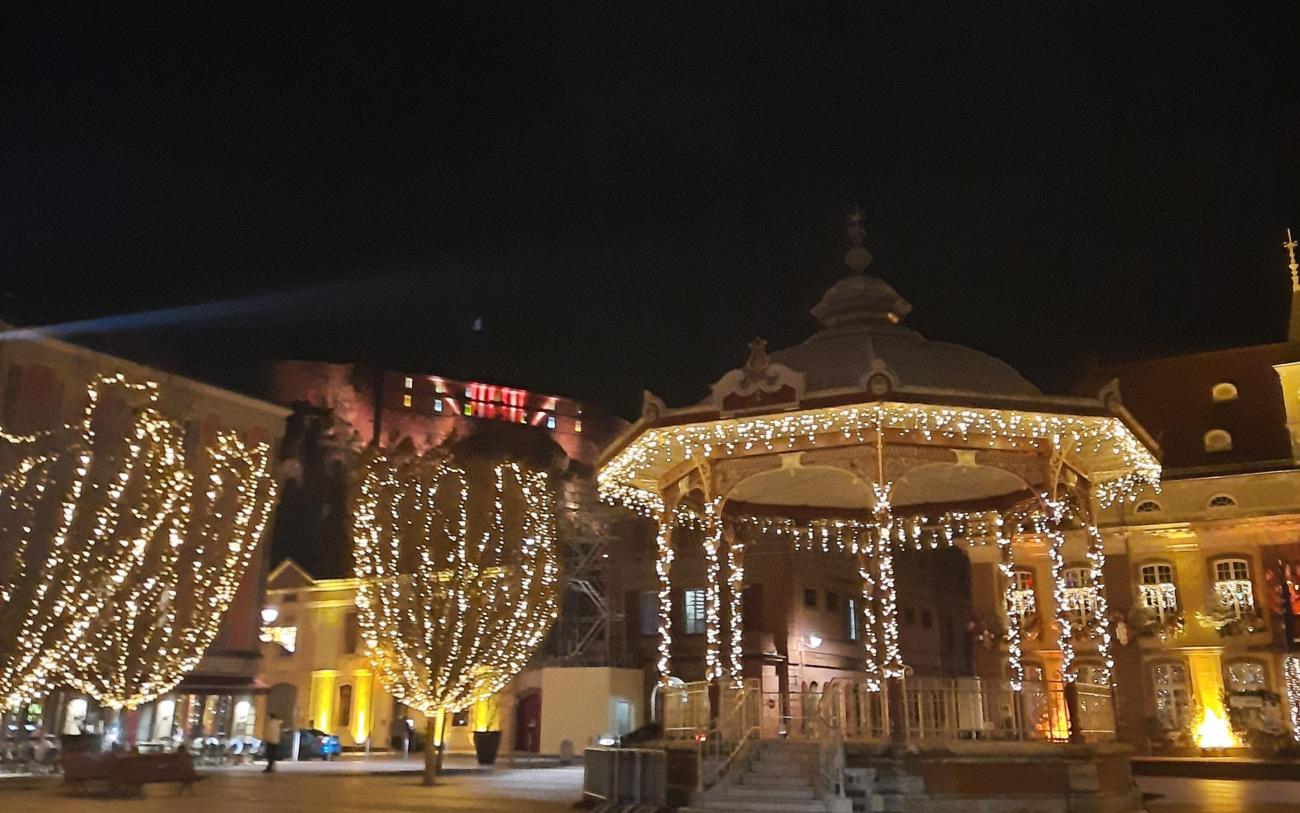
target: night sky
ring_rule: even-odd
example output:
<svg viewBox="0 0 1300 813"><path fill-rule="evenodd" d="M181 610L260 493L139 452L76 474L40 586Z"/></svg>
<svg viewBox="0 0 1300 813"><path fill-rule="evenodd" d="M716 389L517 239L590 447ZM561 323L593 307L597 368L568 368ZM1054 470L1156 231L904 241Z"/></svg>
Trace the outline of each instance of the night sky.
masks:
<svg viewBox="0 0 1300 813"><path fill-rule="evenodd" d="M226 385L253 389L261 361L281 357L358 360L569 394L632 415L645 387L681 404L746 356L745 340L760 334L778 348L812 332L807 310L839 275L844 211L861 204L878 273L915 305L909 323L931 338L965 343L1002 357L1047 389L1065 389L1093 355L1107 361L1283 338L1289 292L1281 241L1287 224L1300 229L1300 3L858 3L675 5L470 5L461 9L259 3L243 14L178 7L151 17L110 5L70 12L8 9L2 26L3 136L0 162L0 319L36 326L127 315L67 335Z"/></svg>

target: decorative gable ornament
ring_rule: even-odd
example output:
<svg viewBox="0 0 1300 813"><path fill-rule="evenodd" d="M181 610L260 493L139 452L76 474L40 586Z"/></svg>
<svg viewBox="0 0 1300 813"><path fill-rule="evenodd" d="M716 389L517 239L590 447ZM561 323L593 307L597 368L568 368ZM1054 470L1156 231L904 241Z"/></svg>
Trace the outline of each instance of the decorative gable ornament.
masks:
<svg viewBox="0 0 1300 813"><path fill-rule="evenodd" d="M804 374L771 360L766 351L766 341L760 337L749 341L750 355L744 365L723 375L711 388L710 403L721 411L727 412L787 403L796 404L802 399L805 389L805 379Z"/></svg>

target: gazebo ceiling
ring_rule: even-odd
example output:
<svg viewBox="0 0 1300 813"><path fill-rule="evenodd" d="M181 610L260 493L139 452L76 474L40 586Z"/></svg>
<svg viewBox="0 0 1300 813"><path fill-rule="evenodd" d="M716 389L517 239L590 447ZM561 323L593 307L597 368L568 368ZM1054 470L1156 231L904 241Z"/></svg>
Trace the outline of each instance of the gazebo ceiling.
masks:
<svg viewBox="0 0 1300 813"><path fill-rule="evenodd" d="M820 466L776 469L755 474L736 485L727 496L729 500L778 506L804 506L816 508L850 509L871 509L872 497L870 484L842 469Z"/></svg>

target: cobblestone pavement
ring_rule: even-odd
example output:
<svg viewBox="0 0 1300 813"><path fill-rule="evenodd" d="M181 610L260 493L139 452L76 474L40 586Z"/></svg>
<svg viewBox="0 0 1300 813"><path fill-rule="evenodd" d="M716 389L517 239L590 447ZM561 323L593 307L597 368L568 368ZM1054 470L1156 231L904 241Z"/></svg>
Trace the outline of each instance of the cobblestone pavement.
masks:
<svg viewBox="0 0 1300 813"><path fill-rule="evenodd" d="M177 796L173 786L149 786L144 800L66 797L56 779L0 783L0 812L9 813L246 813L327 813L334 810L355 813L425 813L432 811L505 811L525 813L558 813L571 810L581 795L582 769L578 768L506 769L489 772L452 772L440 779L440 785L432 789L419 786L419 776L393 773L368 775L291 771L269 776L253 771L219 771L196 785L194 795Z"/></svg>
<svg viewBox="0 0 1300 813"><path fill-rule="evenodd" d="M1138 777L1139 787L1147 794L1158 794L1158 798L1150 798L1147 803L1148 813L1300 813L1300 782L1243 780L1221 780L1166 777Z"/></svg>

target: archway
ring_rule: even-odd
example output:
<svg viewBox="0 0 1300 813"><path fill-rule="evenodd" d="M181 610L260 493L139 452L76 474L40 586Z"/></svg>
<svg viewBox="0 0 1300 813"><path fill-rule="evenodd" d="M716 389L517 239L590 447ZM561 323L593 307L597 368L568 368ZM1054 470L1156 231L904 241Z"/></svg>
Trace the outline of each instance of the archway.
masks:
<svg viewBox="0 0 1300 813"><path fill-rule="evenodd" d="M534 691L522 696L516 704L515 715L515 751L529 753L539 753L540 747L541 691Z"/></svg>

